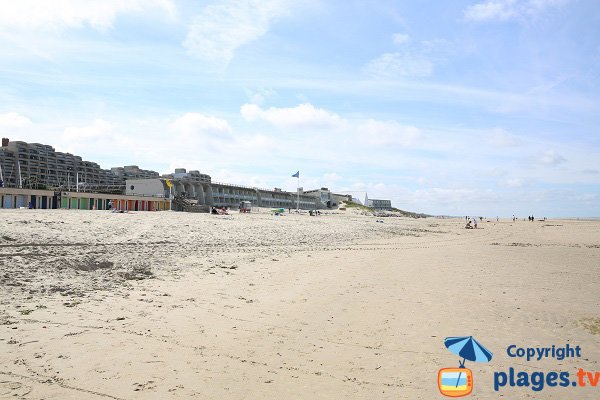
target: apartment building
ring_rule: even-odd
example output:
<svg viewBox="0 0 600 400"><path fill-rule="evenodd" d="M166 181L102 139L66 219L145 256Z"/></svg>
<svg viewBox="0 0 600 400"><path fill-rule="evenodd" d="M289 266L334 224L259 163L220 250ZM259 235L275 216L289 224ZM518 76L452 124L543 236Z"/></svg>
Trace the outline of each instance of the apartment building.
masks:
<svg viewBox="0 0 600 400"><path fill-rule="evenodd" d="M135 166L116 167L111 170L102 169L97 163L84 160L80 157L69 153L58 152L52 146L36 143L28 143L21 141L11 141L4 137L0 149L0 179L4 187L35 189L59 189L69 191L94 191L112 193L123 193L126 179L137 177L159 177L158 173L154 171L142 170Z"/></svg>

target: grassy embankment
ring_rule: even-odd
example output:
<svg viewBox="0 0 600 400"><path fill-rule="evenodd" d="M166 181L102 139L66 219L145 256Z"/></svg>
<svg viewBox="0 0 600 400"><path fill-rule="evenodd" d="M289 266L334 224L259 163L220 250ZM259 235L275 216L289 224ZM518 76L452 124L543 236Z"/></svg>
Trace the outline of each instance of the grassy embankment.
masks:
<svg viewBox="0 0 600 400"><path fill-rule="evenodd" d="M376 214L377 212L371 207L365 206L351 201L347 201L342 203L341 207L345 207L348 209L352 208L360 210L366 212ZM400 214L400 216L415 218L423 218L430 217L430 215L420 213L416 213L402 210L396 208L392 208L389 212L396 213Z"/></svg>

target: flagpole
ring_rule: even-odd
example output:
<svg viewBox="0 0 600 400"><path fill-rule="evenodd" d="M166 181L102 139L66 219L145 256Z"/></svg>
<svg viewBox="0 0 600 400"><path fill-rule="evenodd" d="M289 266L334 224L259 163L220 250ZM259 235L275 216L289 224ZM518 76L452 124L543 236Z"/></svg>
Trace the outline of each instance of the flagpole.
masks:
<svg viewBox="0 0 600 400"><path fill-rule="evenodd" d="M299 181L299 173L297 179L298 179L297 184L297 212L299 212L299 188L300 190Z"/></svg>

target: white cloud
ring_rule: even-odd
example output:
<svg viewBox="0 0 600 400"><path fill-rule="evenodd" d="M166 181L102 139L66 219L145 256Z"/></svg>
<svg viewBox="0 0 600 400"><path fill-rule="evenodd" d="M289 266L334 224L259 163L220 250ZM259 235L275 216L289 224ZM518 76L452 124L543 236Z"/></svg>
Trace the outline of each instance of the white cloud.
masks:
<svg viewBox="0 0 600 400"><path fill-rule="evenodd" d="M520 188L524 186L526 182L524 179L520 178L511 178L501 182L501 186L505 186L511 188Z"/></svg>
<svg viewBox="0 0 600 400"><path fill-rule="evenodd" d="M499 147L517 147L523 145L523 140L517 136L508 132L501 128L495 128L490 131L489 140L492 145Z"/></svg>
<svg viewBox="0 0 600 400"><path fill-rule="evenodd" d="M342 177L335 172L329 172L324 174L323 175L323 179L326 181L339 181L341 178Z"/></svg>
<svg viewBox="0 0 600 400"><path fill-rule="evenodd" d="M248 43L256 40L267 33L272 23L288 14L291 2L287 0L226 0L205 7L201 13L195 17L189 27L187 36L183 44L191 55L226 67L233 58L236 49Z"/></svg>
<svg viewBox="0 0 600 400"><path fill-rule="evenodd" d="M22 128L30 126L32 123L30 119L22 115L15 112L7 112L9 113L0 114L0 128L6 129L15 128Z"/></svg>
<svg viewBox="0 0 600 400"><path fill-rule="evenodd" d="M464 16L466 20L477 21L495 20L502 21L525 18L529 17L533 17L551 7L556 7L566 3L569 0L492 0L481 2L468 7L464 11Z"/></svg>
<svg viewBox="0 0 600 400"><path fill-rule="evenodd" d="M395 121L381 121L370 119L359 125L358 130L360 137L370 145L380 146L395 145L407 146L413 144L421 135L421 131L416 127L412 126L402 125Z"/></svg>
<svg viewBox="0 0 600 400"><path fill-rule="evenodd" d="M237 170L235 171L226 168L223 168L212 171L213 183L215 178L220 182L245 185L251 187L265 188L272 189L271 185L265 179L265 177L261 176L253 175L249 173L242 171Z"/></svg>
<svg viewBox="0 0 600 400"><path fill-rule="evenodd" d="M186 113L179 117L169 124L168 130L172 135L171 139L177 143L176 146L179 152L186 154L190 152L209 151L217 153L222 153L226 152L234 157L251 152L256 154L260 154L275 150L278 146L271 137L260 134L254 135L247 135L240 132L234 132L229 123L224 119L191 112L193 113Z"/></svg>
<svg viewBox="0 0 600 400"><path fill-rule="evenodd" d="M491 19L505 20L516 16L517 14L513 6L512 1L490 1L488 2L475 4L469 7L464 11L464 15L467 20L479 21Z"/></svg>
<svg viewBox="0 0 600 400"><path fill-rule="evenodd" d="M298 128L331 129L342 127L346 122L336 114L321 108L317 108L309 103L304 103L295 107L287 108L281 108L271 107L264 110L255 104L244 104L241 108L241 113L244 119L251 122L259 120L265 121L277 127Z"/></svg>
<svg viewBox="0 0 600 400"><path fill-rule="evenodd" d="M206 136L225 138L230 138L231 128L227 121L216 117L208 116L199 113L189 112L191 113L186 113L179 117L170 124L169 127L171 131L180 134L183 139L198 138Z"/></svg>
<svg viewBox="0 0 600 400"><path fill-rule="evenodd" d="M168 15L173 16L175 12L175 6L171 0L104 0L100 1L92 0L58 0L50 1L28 0L21 0L17 1L7 1L2 4L0 15L0 31L7 28L21 30L42 29L59 30L65 28L80 28L87 25L96 30L104 31L111 28L117 16L124 13L143 12L149 9L157 9L167 13Z"/></svg>
<svg viewBox="0 0 600 400"><path fill-rule="evenodd" d="M113 127L111 123L107 121L100 119L95 119L91 125L75 127L69 127L65 128L63 134L63 138L67 141L72 141L96 139L104 137L111 135L113 131Z"/></svg>
<svg viewBox="0 0 600 400"><path fill-rule="evenodd" d="M406 43L410 40L410 38L408 34L396 33L397 34L393 34L392 37L394 44L400 45Z"/></svg>
<svg viewBox="0 0 600 400"><path fill-rule="evenodd" d="M568 161L563 157L557 153L553 150L548 150L544 152L537 159L540 164L551 166L556 166L562 163Z"/></svg>
<svg viewBox="0 0 600 400"><path fill-rule="evenodd" d="M434 65L432 61L423 55L413 53L408 51L400 53L385 53L369 62L366 67L366 72L375 77L382 78L411 77L426 77L432 74Z"/></svg>
<svg viewBox="0 0 600 400"><path fill-rule="evenodd" d="M265 101L267 99L275 95L276 93L273 89L268 89L262 88L264 89L252 90L246 89L246 93L249 99L252 104L262 105Z"/></svg>
<svg viewBox="0 0 600 400"><path fill-rule="evenodd" d="M372 146L409 146L415 144L422 134L420 129L414 126L401 124L393 120L384 121L373 119L357 119L351 120L343 117L331 111L322 108L318 108L309 103L303 103L294 107L286 108L271 107L267 109L263 109L255 104L244 104L240 111L243 118L248 122L264 121L280 129L301 129L306 133L303 137L312 141L311 131L318 131L314 133L319 135L322 145L326 141L340 145L345 142L350 148L360 148L365 145ZM322 136L321 130L329 131L326 136Z"/></svg>

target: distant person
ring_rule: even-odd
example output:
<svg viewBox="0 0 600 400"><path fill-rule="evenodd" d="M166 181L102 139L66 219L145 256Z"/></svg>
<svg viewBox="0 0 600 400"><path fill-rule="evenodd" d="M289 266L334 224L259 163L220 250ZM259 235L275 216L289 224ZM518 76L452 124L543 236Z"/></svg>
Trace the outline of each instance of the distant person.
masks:
<svg viewBox="0 0 600 400"><path fill-rule="evenodd" d="M33 207L32 202L29 202L28 205L28 209L33 209Z"/></svg>
<svg viewBox="0 0 600 400"><path fill-rule="evenodd" d="M534 222L535 220L534 216L532 214L531 219L531 221Z"/></svg>
<svg viewBox="0 0 600 400"><path fill-rule="evenodd" d="M477 220L474 216L472 219L473 224L473 228L476 229L477 229Z"/></svg>
<svg viewBox="0 0 600 400"><path fill-rule="evenodd" d="M512 218L513 222L516 222L516 218L514 214Z"/></svg>
<svg viewBox="0 0 600 400"><path fill-rule="evenodd" d="M479 218L481 223L483 219L483 217L480 216Z"/></svg>
<svg viewBox="0 0 600 400"><path fill-rule="evenodd" d="M472 224L471 226L471 222L469 219L466 224L465 229L473 229Z"/></svg>
<svg viewBox="0 0 600 400"><path fill-rule="evenodd" d="M499 217L497 215L497 222L499 222Z"/></svg>

